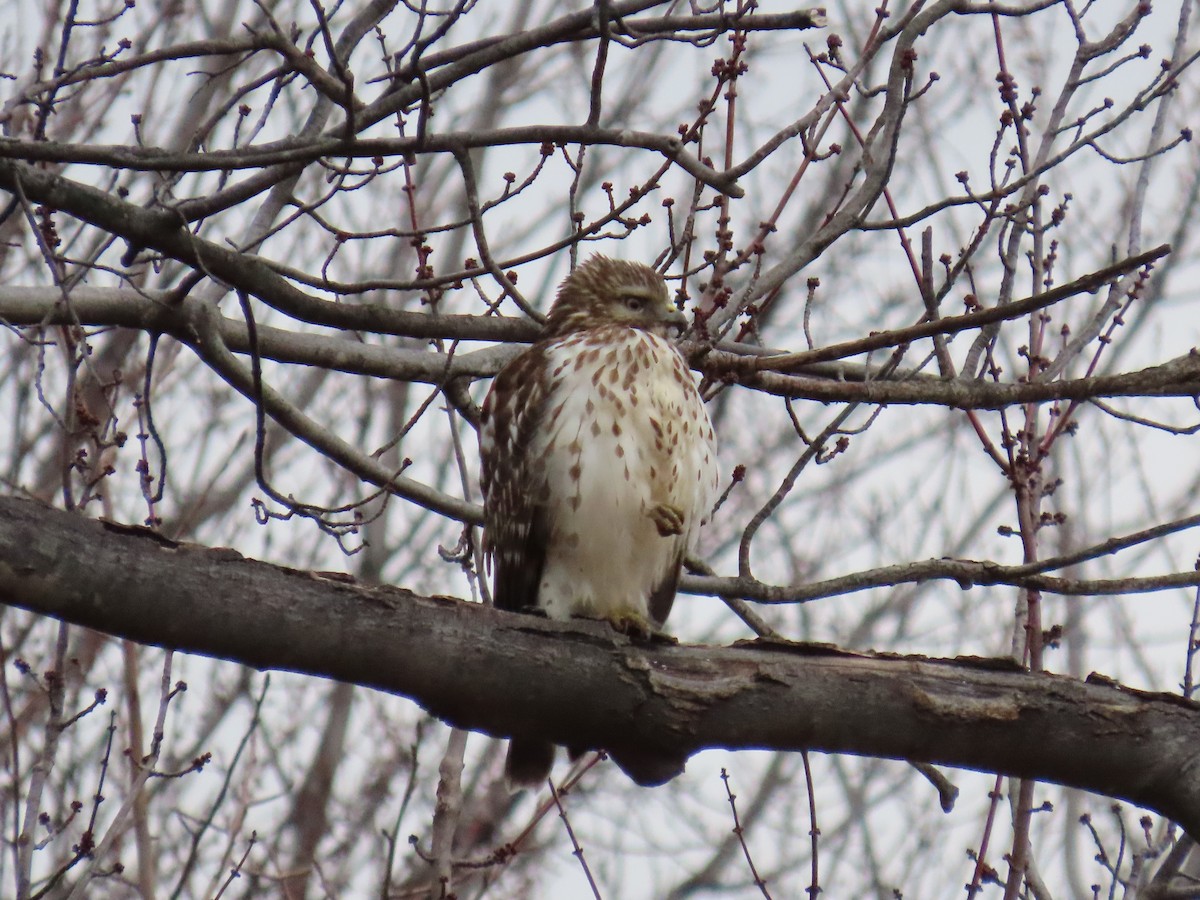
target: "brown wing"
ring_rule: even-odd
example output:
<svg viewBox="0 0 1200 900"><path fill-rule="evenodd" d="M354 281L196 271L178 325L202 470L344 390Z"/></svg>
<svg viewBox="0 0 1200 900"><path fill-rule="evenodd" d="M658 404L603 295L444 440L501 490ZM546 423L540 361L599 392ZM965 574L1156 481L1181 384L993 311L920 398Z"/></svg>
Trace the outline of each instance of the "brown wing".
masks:
<svg viewBox="0 0 1200 900"><path fill-rule="evenodd" d="M648 611L657 626L662 627L671 611L677 591L679 579L684 558L684 549L680 541L680 547L674 563L660 581L652 587L648 599Z"/></svg>
<svg viewBox="0 0 1200 900"><path fill-rule="evenodd" d="M544 347L535 345L509 363L496 377L482 408L480 436L481 450L481 485L484 495L485 528L483 546L493 568L493 605L504 610L521 610L536 607L539 583L543 572L549 535L544 506L546 488L544 474L528 461L528 447L542 421L549 385Z"/></svg>

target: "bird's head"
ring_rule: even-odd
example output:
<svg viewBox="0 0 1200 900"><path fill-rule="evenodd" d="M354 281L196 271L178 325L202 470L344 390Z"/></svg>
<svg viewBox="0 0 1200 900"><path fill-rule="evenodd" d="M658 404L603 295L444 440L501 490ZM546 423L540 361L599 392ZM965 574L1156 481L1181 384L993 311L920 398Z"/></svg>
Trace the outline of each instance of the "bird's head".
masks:
<svg viewBox="0 0 1200 900"><path fill-rule="evenodd" d="M663 336L683 330L687 324L686 318L669 299L667 286L661 275L648 266L596 255L577 267L561 284L546 323L545 336L559 336L604 325L621 324L641 329Z"/></svg>

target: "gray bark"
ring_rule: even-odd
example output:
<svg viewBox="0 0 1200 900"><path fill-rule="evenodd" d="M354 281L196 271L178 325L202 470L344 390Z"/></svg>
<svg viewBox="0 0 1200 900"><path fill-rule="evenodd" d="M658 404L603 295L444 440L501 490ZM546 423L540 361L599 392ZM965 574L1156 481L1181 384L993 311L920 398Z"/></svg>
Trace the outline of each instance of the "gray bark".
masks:
<svg viewBox="0 0 1200 900"><path fill-rule="evenodd" d="M711 747L825 751L920 761L1050 781L1127 800L1176 820L1194 837L1200 835L1200 706L1177 696L1135 691L1093 674L1087 681L1021 670L1005 660L971 658L943 659L850 653L819 645L752 642L726 647L636 644L600 622L558 623L444 597L422 597L399 588L364 586L342 576L294 570L244 558L234 551L173 542L145 529L89 519L21 499L0 498L0 602L136 641L272 669L336 679L409 697L452 725L504 736L523 734L574 746L629 747L683 757Z"/></svg>

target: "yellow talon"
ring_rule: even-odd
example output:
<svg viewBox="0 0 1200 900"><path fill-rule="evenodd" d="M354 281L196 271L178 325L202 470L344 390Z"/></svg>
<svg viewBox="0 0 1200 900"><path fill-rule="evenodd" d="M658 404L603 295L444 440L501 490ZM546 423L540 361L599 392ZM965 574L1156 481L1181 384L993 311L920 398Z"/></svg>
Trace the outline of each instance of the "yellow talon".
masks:
<svg viewBox="0 0 1200 900"><path fill-rule="evenodd" d="M655 524L660 535L664 537L679 535L683 533L683 512L676 507L666 504L660 504L648 513Z"/></svg>
<svg viewBox="0 0 1200 900"><path fill-rule="evenodd" d="M678 643L676 639L661 629L650 620L635 612L629 611L623 611L608 619L609 624L617 631L635 640L650 642Z"/></svg>

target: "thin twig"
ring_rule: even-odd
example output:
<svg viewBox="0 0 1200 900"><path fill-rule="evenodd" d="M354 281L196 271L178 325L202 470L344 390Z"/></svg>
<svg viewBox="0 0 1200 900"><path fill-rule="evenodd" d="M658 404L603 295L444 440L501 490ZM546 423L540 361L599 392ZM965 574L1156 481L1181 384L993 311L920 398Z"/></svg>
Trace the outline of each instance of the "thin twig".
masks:
<svg viewBox="0 0 1200 900"><path fill-rule="evenodd" d="M732 792L729 774L723 766L720 776L724 784L734 823L733 832L736 836L740 845L754 884L759 890L763 897L770 900L771 896L767 888L766 882L758 873L748 846L746 842L743 828L739 819L736 803L736 795ZM814 867L816 857L814 851ZM815 833L812 840L816 840Z"/></svg>
<svg viewBox="0 0 1200 900"><path fill-rule="evenodd" d="M568 817L559 792L555 787L551 778L547 780L550 793L569 838L572 846L572 853L577 859L584 873L593 896L597 900L601 900L601 894L584 855L584 851L577 839Z"/></svg>

